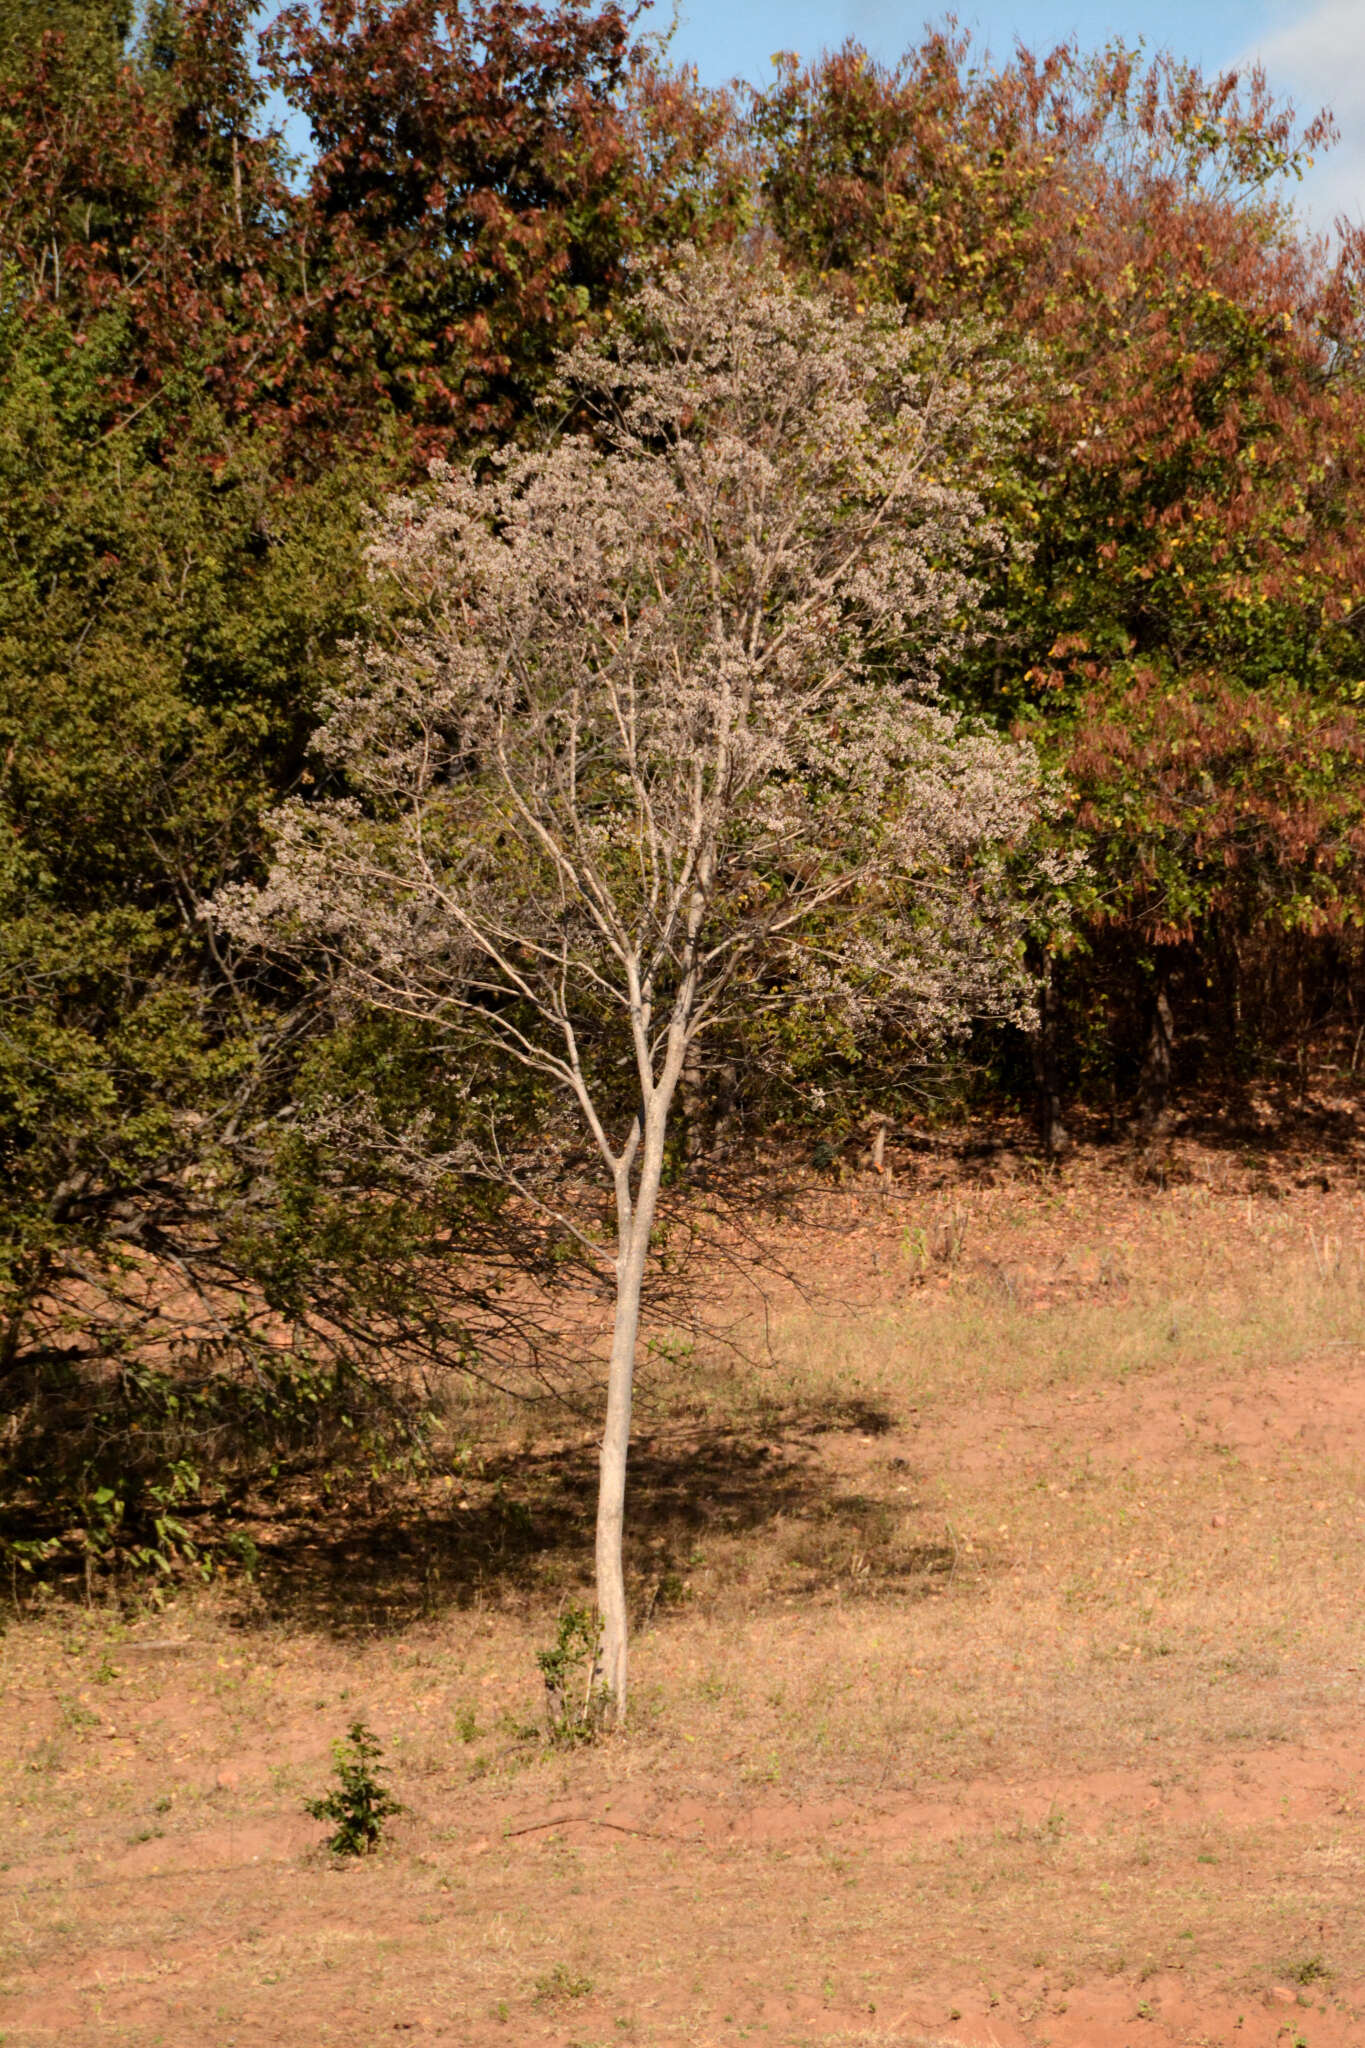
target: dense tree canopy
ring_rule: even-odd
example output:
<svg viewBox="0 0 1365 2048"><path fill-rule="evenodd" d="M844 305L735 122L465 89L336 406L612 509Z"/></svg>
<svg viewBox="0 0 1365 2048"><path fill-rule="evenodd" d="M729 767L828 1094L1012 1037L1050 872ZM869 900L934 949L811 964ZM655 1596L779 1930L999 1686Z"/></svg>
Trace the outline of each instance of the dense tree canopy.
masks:
<svg viewBox="0 0 1365 2048"><path fill-rule="evenodd" d="M285 976L242 977L199 912L216 886L260 862L264 808L308 779L302 743L364 602L365 508L439 452L526 430L555 349L607 318L635 253L684 232L703 239L735 216L739 186L724 166L724 107L645 64L615 10L486 9L475 36L435 8L374 8L283 16L261 53L251 6L235 0L166 0L129 18L99 6L0 7L0 1163L0 1386L14 1514L0 1530L13 1564L44 1529L84 1529L88 1554L166 1555L169 1510L234 1443L262 1456L315 1431L323 1407L360 1429L383 1359L535 1374L555 1348L555 1328L535 1307L536 1280L572 1285L546 1235L440 1175L419 1188L393 1169L416 1098L438 1138L466 1111L429 1088L413 1041L318 1015ZM377 1112L369 1145L295 1135L299 1107L361 1087ZM314 129L310 174L292 166L264 111L273 76ZM376 1415L407 1424L378 1386Z"/></svg>
<svg viewBox="0 0 1365 2048"><path fill-rule="evenodd" d="M1365 422L1359 347L1359 237L1347 235L1335 252L1304 241L1279 192L1309 151L1329 138L1322 119L1300 135L1257 78L1209 83L1165 57L1143 67L1121 50L1088 60L1067 49L990 72L971 70L967 45L937 35L889 71L850 48L804 72L792 64L754 107L773 222L793 256L861 296L992 313L1037 369L1030 443L1005 482L1019 532L1033 543L1005 599L1011 627L964 689L1034 731L1075 788L1074 828L1092 863L1092 938L1128 978L1185 948L1197 985L1220 954L1287 928L1312 933L1358 925L1364 849L1360 797L1361 460Z"/></svg>
<svg viewBox="0 0 1365 2048"><path fill-rule="evenodd" d="M932 33L889 69L852 46L805 67L791 60L744 107L674 70L615 0L328 0L260 22L252 0L0 1L0 1369L16 1415L56 1376L149 1354L145 1283L159 1260L256 1305L218 1350L318 1333L359 1361L380 1325L430 1357L511 1358L519 1333L488 1275L556 1271L547 1235L450 1174L414 1184L403 1161L414 1115L454 1158L470 1098L429 1086L429 1025L328 1008L294 963L244 966L202 910L224 882L259 880L269 856L265 815L290 796L319 816L342 782L306 745L360 635L397 646L411 593L364 568L372 508L423 483L433 457L487 482L564 426L569 397L547 398L561 354L626 331L642 284L723 243L741 267L777 261L794 288L923 340L947 322L963 379L1013 393L1007 421L957 438L953 475L977 496L974 624L942 659L943 702L985 731L1027 738L1056 776L1060 884L1020 910L1042 999L1039 1073L1130 1113L1140 1088L1163 1092L1181 1029L1222 1079L1245 1080L1359 1008L1365 833L1363 237L1307 238L1286 202L1306 153L1331 140L1325 119L1300 129L1257 78L1207 80L1171 59L1069 49L982 68L964 40ZM923 1052L912 1032L830 1033L806 1006L749 1003L717 1022L712 1066L736 1101L846 1118ZM534 1137L544 1098L486 1067L474 1095ZM1006 1091L1030 1072L1008 1031L994 1031L985 1061ZM332 1100L371 1105L370 1137L359 1147L320 1112ZM269 111L283 102L309 135L296 163ZM450 1245L439 1312L418 1279Z"/></svg>

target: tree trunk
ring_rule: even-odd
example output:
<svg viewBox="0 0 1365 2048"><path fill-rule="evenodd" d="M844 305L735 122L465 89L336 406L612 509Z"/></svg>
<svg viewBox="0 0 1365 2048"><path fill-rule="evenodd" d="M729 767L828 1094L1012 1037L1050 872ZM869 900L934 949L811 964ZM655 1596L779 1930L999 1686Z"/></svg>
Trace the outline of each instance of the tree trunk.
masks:
<svg viewBox="0 0 1365 2048"><path fill-rule="evenodd" d="M1138 1133L1143 1142L1150 1143L1165 1134L1168 1124L1174 1041L1174 1026L1165 971L1158 968L1147 1046L1140 1075Z"/></svg>
<svg viewBox="0 0 1365 2048"><path fill-rule="evenodd" d="M690 1161L698 1157L704 1149L706 1106L698 1047L694 1044L690 1049L683 1067L680 1086L680 1109L683 1125L683 1149L685 1158Z"/></svg>
<svg viewBox="0 0 1365 2048"><path fill-rule="evenodd" d="M616 1264L616 1302L608 1380L607 1409L600 1455L595 1555L597 1604L602 1633L595 1682L598 1691L607 1695L612 1724L623 1725L627 1703L627 1613L623 1565L624 1503L633 1393L633 1381L643 1282L663 1165L667 1105L656 1098L644 1123L639 1184L632 1203L628 1185L618 1186L618 1252Z"/></svg>
<svg viewBox="0 0 1365 2048"><path fill-rule="evenodd" d="M1034 1071L1038 1097L1040 1130L1045 1154L1050 1161L1060 1158L1070 1147L1070 1137L1062 1117L1060 1080L1057 1057L1057 1002L1051 957L1045 959L1039 976L1037 994L1037 1025L1031 1036Z"/></svg>
<svg viewBox="0 0 1365 2048"><path fill-rule="evenodd" d="M0 1321L0 1381L8 1377L19 1358L29 1312L46 1284L51 1272L52 1261L49 1252L39 1251L30 1261L20 1261L8 1304Z"/></svg>
<svg viewBox="0 0 1365 2048"><path fill-rule="evenodd" d="M0 1381L9 1376L19 1354L27 1310L27 1298L23 1296L13 1304L0 1323Z"/></svg>

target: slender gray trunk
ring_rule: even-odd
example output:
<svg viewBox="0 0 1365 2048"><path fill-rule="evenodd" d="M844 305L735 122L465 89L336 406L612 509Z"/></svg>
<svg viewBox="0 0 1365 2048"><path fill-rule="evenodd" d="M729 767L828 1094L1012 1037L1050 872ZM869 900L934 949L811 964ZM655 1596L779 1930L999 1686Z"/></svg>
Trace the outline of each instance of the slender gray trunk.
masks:
<svg viewBox="0 0 1365 2048"><path fill-rule="evenodd" d="M595 1555L597 1604L602 1630L596 1685L609 1696L611 1720L619 1727L625 1719L628 1682L628 1623L623 1564L624 1507L636 1351L644 1277L663 1164L668 1102L656 1095L646 1116L641 1143L639 1182L632 1202L626 1170L618 1181L617 1197L619 1222L615 1312L608 1378L606 1417L601 1447Z"/></svg>

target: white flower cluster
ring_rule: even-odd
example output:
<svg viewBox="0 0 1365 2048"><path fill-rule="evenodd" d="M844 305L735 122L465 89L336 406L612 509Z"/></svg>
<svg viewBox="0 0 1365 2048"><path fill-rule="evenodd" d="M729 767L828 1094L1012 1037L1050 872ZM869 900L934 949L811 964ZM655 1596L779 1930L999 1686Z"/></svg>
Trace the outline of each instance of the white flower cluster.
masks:
<svg viewBox="0 0 1365 2048"><path fill-rule="evenodd" d="M373 563L404 590L409 616L397 633L358 650L315 745L352 795L286 809L276 822L276 863L265 887L224 898L219 913L242 940L311 953L349 998L475 1034L563 1085L611 1162L620 1160L591 1077L629 1062L644 1106L667 1109L686 1049L700 1032L771 1006L803 1003L864 1029L894 1010L928 1041L1019 1000L1021 911L1006 878L1041 800L1030 751L959 723L939 698L936 677L981 616L972 565L1003 544L966 477L1004 431L1010 388L975 338L907 326L887 314L854 321L763 265L696 256L640 290L627 331L578 348L563 361L556 402L573 427L538 453L508 453L482 481L440 467L428 489L391 503L373 541Z"/></svg>

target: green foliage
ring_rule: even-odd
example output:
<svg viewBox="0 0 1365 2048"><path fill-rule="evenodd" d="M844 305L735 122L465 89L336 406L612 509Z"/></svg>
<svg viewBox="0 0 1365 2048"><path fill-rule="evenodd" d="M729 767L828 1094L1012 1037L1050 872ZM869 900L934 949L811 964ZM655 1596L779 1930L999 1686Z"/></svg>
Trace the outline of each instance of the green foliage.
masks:
<svg viewBox="0 0 1365 2048"><path fill-rule="evenodd" d="M88 1591L97 1577L117 1580L130 1573L166 1584L188 1573L205 1577L220 1558L251 1568L255 1545L223 1527L220 1515L227 1483L268 1476L282 1463L323 1445L369 1463L380 1453L385 1431L366 1392L335 1372L310 1369L305 1361L260 1359L250 1375L190 1354L160 1369L133 1355L119 1363L58 1353L27 1358L23 1397L9 1408L0 1486L5 1504L0 1543L24 1571L58 1576L79 1558Z"/></svg>
<svg viewBox="0 0 1365 2048"><path fill-rule="evenodd" d="M553 1646L536 1654L546 1691L546 1736L552 1747L568 1747L594 1739L611 1718L611 1696L594 1682L601 1639L601 1622L595 1611L577 1604L569 1604L560 1615Z"/></svg>
<svg viewBox="0 0 1365 2048"><path fill-rule="evenodd" d="M134 7L129 0L0 0L0 69L31 64L36 47L44 36L60 36L70 45L83 64L107 67L110 71L123 51L133 25Z"/></svg>
<svg viewBox="0 0 1365 2048"><path fill-rule="evenodd" d="M93 1485L78 1502L87 1553L93 1563L105 1565L126 1561L135 1571L169 1578L178 1566L196 1567L205 1578L212 1569L178 1509L200 1493L199 1473L186 1459L174 1459L156 1479L144 1480L122 1473L113 1485ZM129 1534L129 1505L136 1500L147 1537L141 1542Z"/></svg>
<svg viewBox="0 0 1365 2048"><path fill-rule="evenodd" d="M57 1538L11 1538L0 1534L0 1561L7 1567L13 1600L18 1606L18 1576L20 1572L31 1575L50 1560L59 1548Z"/></svg>
<svg viewBox="0 0 1365 2048"><path fill-rule="evenodd" d="M351 1723L347 1738L332 1745L336 1788L323 1797L305 1802L305 1811L313 1818L335 1824L326 1846L338 1857L356 1857L371 1854L379 1847L387 1821L405 1811L383 1783L385 1773L380 1765L381 1744L359 1718Z"/></svg>
<svg viewBox="0 0 1365 2048"><path fill-rule="evenodd" d="M268 1011L230 983L197 910L205 895L255 844L267 797L297 773L299 730L329 646L354 618L364 478L344 472L280 498L268 444L230 438L209 404L199 406L190 443L167 458L149 438L104 431L105 384L126 343L117 315L94 319L79 336L57 314L31 319L0 309L0 541L8 566L0 585L0 1209L0 1357L29 1342L24 1318L53 1280L95 1261L135 1262L150 1208L168 1216L186 1208L192 1173L221 1130L258 1060Z"/></svg>
<svg viewBox="0 0 1365 2048"><path fill-rule="evenodd" d="M576 1971L561 1960L548 1972L537 1978L535 1984L535 2002L539 2005L552 2005L574 2000L590 1995L593 1989L593 1979Z"/></svg>

